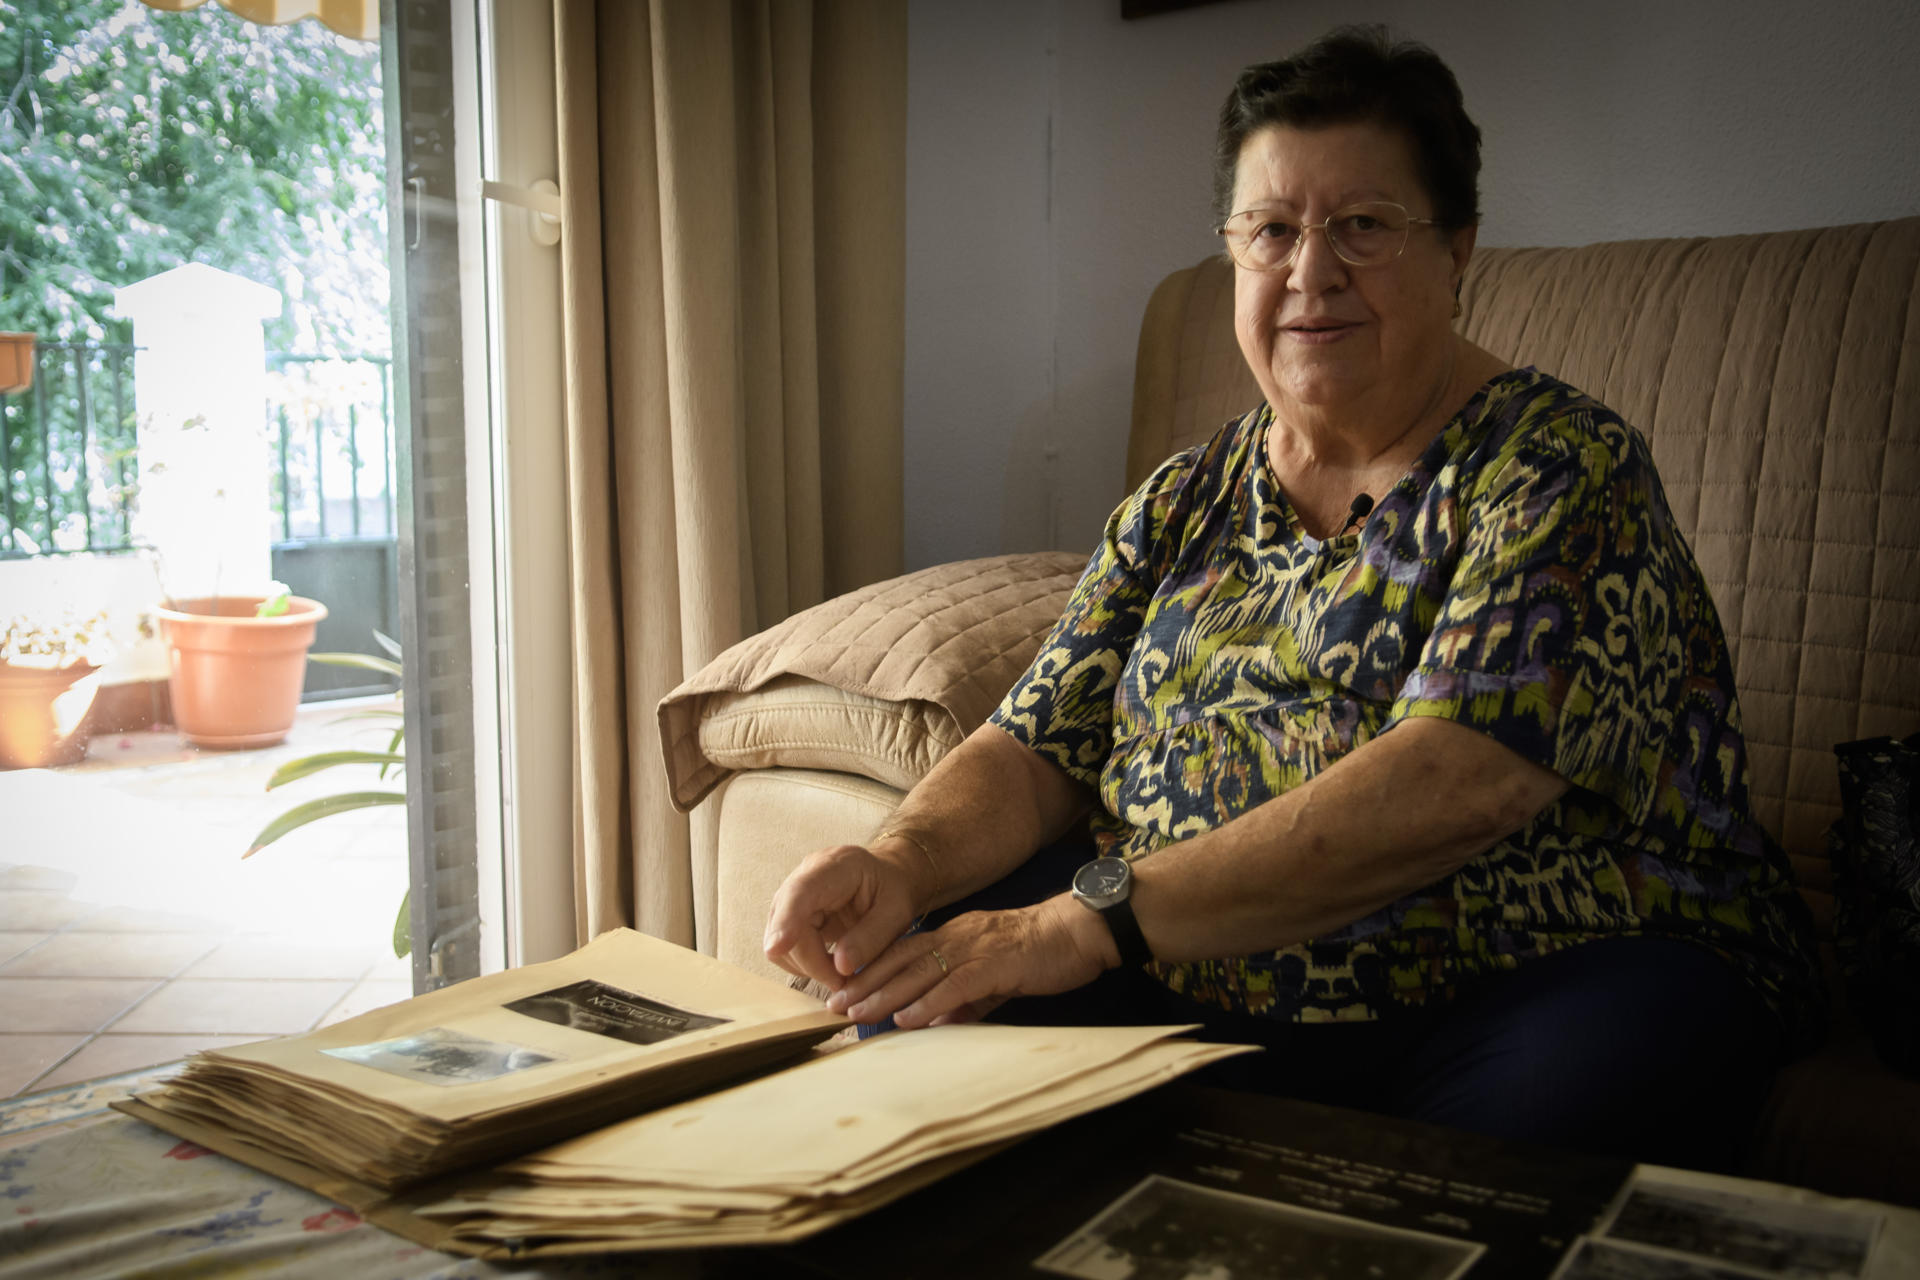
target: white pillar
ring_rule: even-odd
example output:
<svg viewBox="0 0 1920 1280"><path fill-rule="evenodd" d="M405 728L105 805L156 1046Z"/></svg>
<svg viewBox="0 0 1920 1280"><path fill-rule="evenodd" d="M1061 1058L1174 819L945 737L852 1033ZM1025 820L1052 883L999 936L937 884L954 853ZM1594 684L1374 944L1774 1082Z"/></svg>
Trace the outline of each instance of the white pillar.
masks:
<svg viewBox="0 0 1920 1280"><path fill-rule="evenodd" d="M136 540L157 550L164 589L174 598L264 593L271 576L272 517L266 415L265 352L262 321L280 314L283 299L277 290L203 264L189 264L116 290L115 308L133 324L139 492L132 526Z"/></svg>

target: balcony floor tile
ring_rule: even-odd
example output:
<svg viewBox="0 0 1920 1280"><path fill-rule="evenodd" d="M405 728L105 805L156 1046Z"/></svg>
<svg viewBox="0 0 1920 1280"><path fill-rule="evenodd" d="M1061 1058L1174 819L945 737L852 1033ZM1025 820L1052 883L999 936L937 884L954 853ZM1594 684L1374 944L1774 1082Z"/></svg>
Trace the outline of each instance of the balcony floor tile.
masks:
<svg viewBox="0 0 1920 1280"><path fill-rule="evenodd" d="M242 1036L189 1036L106 1033L96 1036L76 1053L35 1083L37 1091L118 1074L182 1058L204 1049L227 1048L252 1042L258 1037Z"/></svg>
<svg viewBox="0 0 1920 1280"><path fill-rule="evenodd" d="M178 979L153 994L110 1028L116 1033L270 1036L307 1031L352 988L353 982L342 981Z"/></svg>
<svg viewBox="0 0 1920 1280"><path fill-rule="evenodd" d="M20 1033L90 1033L110 1024L161 984L148 979L0 977L0 1027Z"/></svg>

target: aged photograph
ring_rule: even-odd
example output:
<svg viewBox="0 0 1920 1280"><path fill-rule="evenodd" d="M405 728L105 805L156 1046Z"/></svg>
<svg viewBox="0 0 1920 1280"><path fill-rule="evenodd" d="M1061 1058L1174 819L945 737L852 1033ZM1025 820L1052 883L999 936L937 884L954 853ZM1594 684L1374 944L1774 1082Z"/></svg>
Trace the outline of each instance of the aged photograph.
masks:
<svg viewBox="0 0 1920 1280"><path fill-rule="evenodd" d="M1584 1238L1575 1245L1551 1280L1757 1280L1762 1273L1720 1265L1706 1259L1595 1238Z"/></svg>
<svg viewBox="0 0 1920 1280"><path fill-rule="evenodd" d="M1881 1219L1877 1215L1830 1206L1687 1187L1637 1185L1601 1233L1607 1237L1659 1247L1796 1280L1849 1280L1864 1275Z"/></svg>
<svg viewBox="0 0 1920 1280"><path fill-rule="evenodd" d="M329 1056L435 1085L446 1086L478 1083L561 1060L560 1056L505 1042L494 1041L443 1028L431 1028L418 1034L362 1045L322 1050Z"/></svg>
<svg viewBox="0 0 1920 1280"><path fill-rule="evenodd" d="M1368 1280L1388 1275L1400 1280L1450 1280L1464 1274L1485 1249L1477 1243L1389 1227L1258 1198L1229 1193L1155 1175L1141 1182L1033 1264L1043 1271L1090 1280Z"/></svg>
<svg viewBox="0 0 1920 1280"><path fill-rule="evenodd" d="M727 1023L730 1019L691 1012L594 980L586 980L509 1002L503 1007L542 1021L642 1045L658 1043L691 1032Z"/></svg>

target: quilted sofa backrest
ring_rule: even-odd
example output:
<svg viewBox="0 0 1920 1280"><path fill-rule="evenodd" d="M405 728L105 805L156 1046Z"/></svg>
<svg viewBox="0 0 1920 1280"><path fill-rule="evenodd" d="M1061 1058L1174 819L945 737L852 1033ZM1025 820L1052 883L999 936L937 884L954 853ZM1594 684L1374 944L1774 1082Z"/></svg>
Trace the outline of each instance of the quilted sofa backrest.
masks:
<svg viewBox="0 0 1920 1280"><path fill-rule="evenodd" d="M1557 249L1485 249L1476 254L1463 289L1465 335L1517 365L1535 365L1596 396L1649 435L1674 512L1706 573L1733 650L1759 815L1794 854L1809 888L1825 887L1821 832L1839 811L1833 744L1860 737L1920 730L1920 219L1738 237L1636 241ZM1169 454L1197 442L1261 399L1233 340L1231 268L1217 257L1169 276L1155 293L1142 326L1128 467L1130 487Z"/></svg>

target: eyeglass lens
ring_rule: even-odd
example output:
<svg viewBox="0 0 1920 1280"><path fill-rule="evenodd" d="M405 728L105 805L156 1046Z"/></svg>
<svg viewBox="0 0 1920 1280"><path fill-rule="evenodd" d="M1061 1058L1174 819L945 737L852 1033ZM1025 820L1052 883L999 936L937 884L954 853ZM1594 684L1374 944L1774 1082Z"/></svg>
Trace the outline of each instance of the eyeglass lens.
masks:
<svg viewBox="0 0 1920 1280"><path fill-rule="evenodd" d="M1410 219L1404 208L1392 203L1367 203L1342 208L1321 224L1298 224L1276 216L1273 211L1251 210L1235 215L1223 229L1232 257L1251 270L1274 270L1288 265L1294 257L1304 232L1323 227L1336 254L1349 264L1362 266L1383 264L1396 258L1404 248Z"/></svg>

